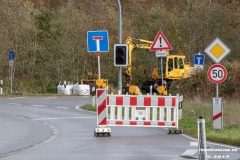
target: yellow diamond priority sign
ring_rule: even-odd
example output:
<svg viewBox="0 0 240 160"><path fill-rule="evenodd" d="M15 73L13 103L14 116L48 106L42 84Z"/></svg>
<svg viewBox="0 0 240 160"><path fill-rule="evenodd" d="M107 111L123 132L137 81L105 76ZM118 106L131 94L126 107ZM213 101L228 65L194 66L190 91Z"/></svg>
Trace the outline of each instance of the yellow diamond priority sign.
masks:
<svg viewBox="0 0 240 160"><path fill-rule="evenodd" d="M231 50L217 37L204 51L207 55L208 53L208 56L217 63L219 63L226 55L230 53Z"/></svg>

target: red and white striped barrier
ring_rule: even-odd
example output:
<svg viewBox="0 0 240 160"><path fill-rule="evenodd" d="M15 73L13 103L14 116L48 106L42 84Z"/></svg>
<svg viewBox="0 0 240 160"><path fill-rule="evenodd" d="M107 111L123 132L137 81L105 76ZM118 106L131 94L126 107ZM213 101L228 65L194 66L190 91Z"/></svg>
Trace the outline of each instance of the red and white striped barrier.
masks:
<svg viewBox="0 0 240 160"><path fill-rule="evenodd" d="M97 89L97 122L98 126L127 126L150 127L159 127L178 128L178 108L179 96L173 96L139 95L110 95L106 94L106 90L102 89Z"/></svg>
<svg viewBox="0 0 240 160"><path fill-rule="evenodd" d="M106 99L106 90L103 89L99 90L101 89L97 90L97 95L96 93L97 99L97 116L98 126L99 126L107 125L107 114Z"/></svg>

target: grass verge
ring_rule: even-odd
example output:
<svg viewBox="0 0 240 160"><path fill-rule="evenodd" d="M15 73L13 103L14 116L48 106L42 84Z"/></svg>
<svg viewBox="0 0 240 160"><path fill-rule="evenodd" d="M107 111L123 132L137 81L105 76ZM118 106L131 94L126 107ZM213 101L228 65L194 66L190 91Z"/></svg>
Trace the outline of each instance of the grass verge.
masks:
<svg viewBox="0 0 240 160"><path fill-rule="evenodd" d="M90 104L86 104L86 105L81 106L82 109L90 111L95 111L96 113L96 107L94 107Z"/></svg>
<svg viewBox="0 0 240 160"><path fill-rule="evenodd" d="M214 130L212 124L212 107L211 102L203 102L199 103L193 102L184 102L183 107L183 117L184 118L179 121L179 127L183 129L184 133L194 137L197 137L197 120L201 115L204 116L205 120L206 132L207 140L210 141L239 146L240 146L240 125L239 121L240 119L238 115L240 114L240 108L239 103L224 102L223 107L223 129L219 130Z"/></svg>

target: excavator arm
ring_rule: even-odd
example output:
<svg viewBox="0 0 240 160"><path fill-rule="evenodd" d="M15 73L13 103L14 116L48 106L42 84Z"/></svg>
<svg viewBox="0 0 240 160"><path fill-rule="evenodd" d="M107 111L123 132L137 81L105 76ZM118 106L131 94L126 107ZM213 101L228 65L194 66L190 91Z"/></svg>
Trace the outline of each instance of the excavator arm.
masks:
<svg viewBox="0 0 240 160"><path fill-rule="evenodd" d="M126 80L126 85L128 88L131 84L132 78L132 72L131 68L132 62L132 50L136 48L138 48L150 50L151 46L153 42L154 41L150 41L142 39L137 39L130 37L128 37L126 41L126 43L128 46L129 55L128 58L129 56L128 62L128 66L125 68L124 69L123 75L125 76Z"/></svg>

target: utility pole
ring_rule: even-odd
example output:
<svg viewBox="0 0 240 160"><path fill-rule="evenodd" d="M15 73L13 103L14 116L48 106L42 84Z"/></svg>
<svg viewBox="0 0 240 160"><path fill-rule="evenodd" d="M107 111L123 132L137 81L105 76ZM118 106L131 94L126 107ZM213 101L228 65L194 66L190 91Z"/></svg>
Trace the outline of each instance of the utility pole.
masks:
<svg viewBox="0 0 240 160"><path fill-rule="evenodd" d="M118 44L122 44L122 18L121 9L121 5L120 0L116 0L118 1L118 23L119 21L118 26L119 31L118 34ZM120 90L120 94L122 94L122 67L118 67L118 93Z"/></svg>

